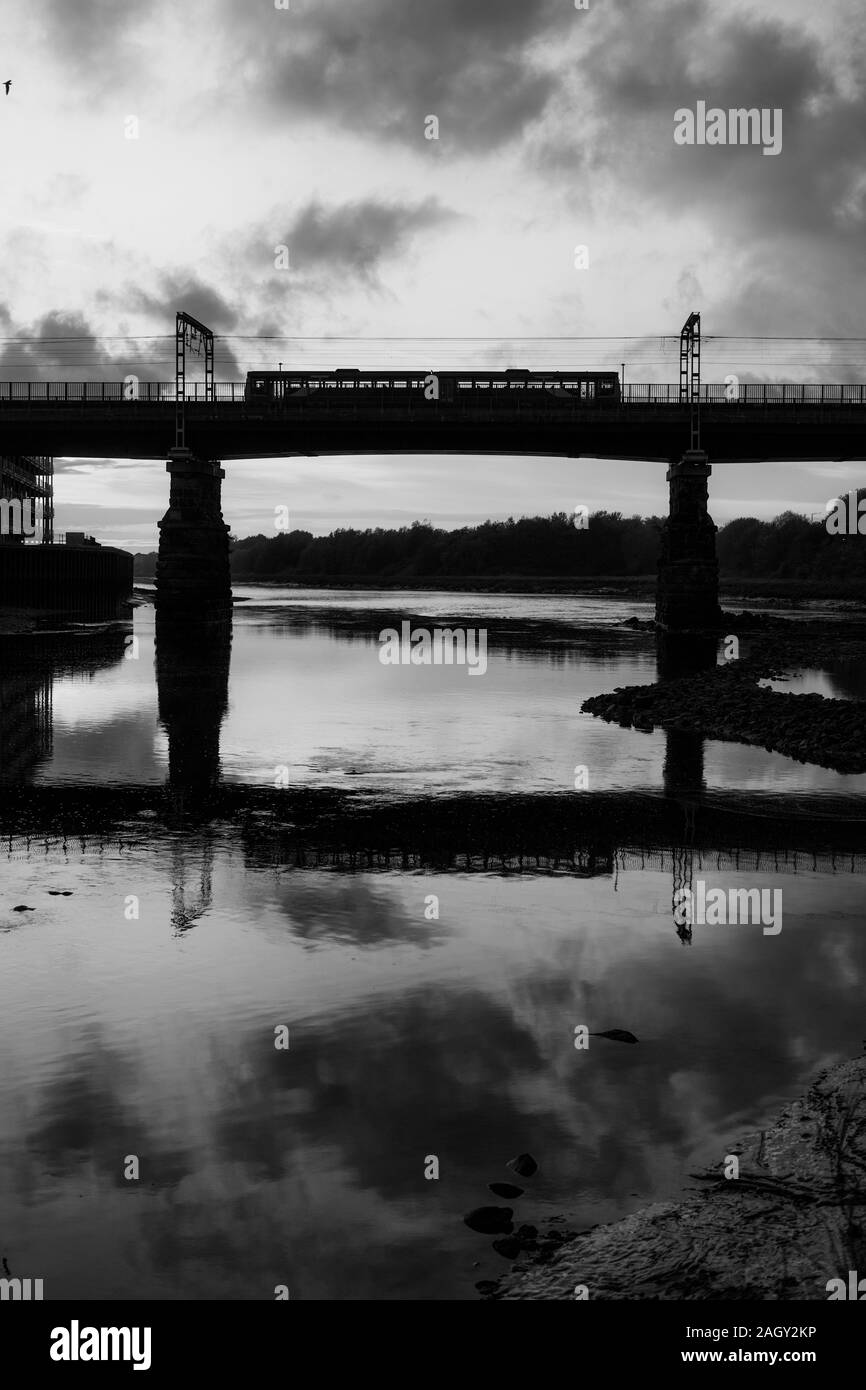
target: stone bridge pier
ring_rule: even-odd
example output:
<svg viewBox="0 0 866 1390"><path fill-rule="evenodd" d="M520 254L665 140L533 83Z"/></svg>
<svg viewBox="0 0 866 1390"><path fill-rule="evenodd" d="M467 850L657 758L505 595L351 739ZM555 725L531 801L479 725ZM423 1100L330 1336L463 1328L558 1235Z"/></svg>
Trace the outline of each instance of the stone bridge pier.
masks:
<svg viewBox="0 0 866 1390"><path fill-rule="evenodd" d="M689 450L677 461L671 462L666 476L670 486L669 514L663 529L656 590L656 623L662 631L673 633L704 632L717 629L723 620L719 603L718 572L715 543L716 528L708 512L708 481L711 470L706 453L701 450Z"/></svg>
<svg viewBox="0 0 866 1390"><path fill-rule="evenodd" d="M196 457L189 449L175 448L170 451L166 467L170 477L170 497L168 511L158 524L160 533L159 552L156 570L156 610L165 618L218 620L230 618L232 601L229 555L229 527L223 520L221 509L221 483L224 473L219 461Z"/></svg>

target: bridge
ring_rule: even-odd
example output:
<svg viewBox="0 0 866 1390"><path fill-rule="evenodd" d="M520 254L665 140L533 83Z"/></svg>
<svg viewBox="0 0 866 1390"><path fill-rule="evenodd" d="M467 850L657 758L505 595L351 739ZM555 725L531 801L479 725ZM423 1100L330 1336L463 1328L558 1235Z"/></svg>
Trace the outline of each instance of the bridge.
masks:
<svg viewBox="0 0 866 1390"><path fill-rule="evenodd" d="M701 315L692 312L680 334L680 382L621 385L610 372L607 381L618 388L609 400L591 388L592 373L478 369L435 372L290 369L279 374L279 392L264 400L238 382L214 382L214 333L183 311L175 322L175 382L51 382L0 382L0 437L5 455L166 458L171 481L169 507L161 523L156 602L166 616L226 619L231 603L228 530L221 513L222 461L247 458L361 454L451 453L634 459L665 462L671 500L659 565L656 619L662 631L685 633L715 630L721 622L714 526L708 514L708 481L712 462L849 460L866 458L866 387L862 385L729 385L701 383ZM204 351L205 382L189 390L186 378L186 349L193 345Z"/></svg>
<svg viewBox="0 0 866 1390"><path fill-rule="evenodd" d="M507 392L492 387L489 373L459 374L473 385L465 400L425 399L422 389L402 393L383 385L389 378L381 372L346 380L333 373L311 377L319 388L307 395L288 396L275 407L245 401L245 382L215 383L210 400L197 388L184 394L185 444L197 457L223 460L321 455L447 453L638 459L668 463L690 446L690 408L680 402L677 383L628 384L616 402L595 405L511 383ZM4 452L13 455L166 458L175 441L177 399L173 383L139 383L137 399L124 397L124 382L32 382L0 382L0 424ZM745 385L729 400L724 384L705 384L700 395L701 445L714 462L852 460L866 454L866 385Z"/></svg>

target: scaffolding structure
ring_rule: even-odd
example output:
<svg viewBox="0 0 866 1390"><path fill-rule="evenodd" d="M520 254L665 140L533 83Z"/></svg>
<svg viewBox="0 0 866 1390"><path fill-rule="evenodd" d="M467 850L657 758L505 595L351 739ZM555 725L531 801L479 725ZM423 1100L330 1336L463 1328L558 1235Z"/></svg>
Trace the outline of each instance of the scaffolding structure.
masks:
<svg viewBox="0 0 866 1390"><path fill-rule="evenodd" d="M0 456L0 534L0 544L52 544L54 537L54 464L52 456Z"/></svg>

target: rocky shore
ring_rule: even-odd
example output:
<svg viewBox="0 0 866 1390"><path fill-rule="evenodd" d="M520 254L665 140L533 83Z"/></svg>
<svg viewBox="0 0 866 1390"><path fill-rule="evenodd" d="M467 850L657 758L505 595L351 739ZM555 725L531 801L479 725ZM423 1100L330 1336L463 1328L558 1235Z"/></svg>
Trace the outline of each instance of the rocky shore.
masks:
<svg viewBox="0 0 866 1390"><path fill-rule="evenodd" d="M528 1237L529 1227L521 1227L511 1246L519 1261L501 1278L478 1287L482 1298L498 1300L762 1300L824 1300L839 1295L835 1279L847 1286L851 1270L866 1274L866 1059L856 1059L820 1074L806 1094L786 1108L772 1126L744 1138L705 1173L695 1174L696 1185L681 1201L650 1205L620 1221L578 1233L564 1228L539 1242ZM730 1158L737 1158L738 1176L725 1176L734 1170Z"/></svg>
<svg viewBox="0 0 866 1390"><path fill-rule="evenodd" d="M745 614L730 614L726 632L739 638L749 648L745 654L700 672L646 686L623 687L585 700L582 710L627 727L650 731L658 727L698 734L704 737L748 744L843 773L866 773L866 703L861 700L829 699L817 694L790 694L760 686L761 679L774 679L802 670L819 670L841 662L866 662L866 631L861 624L796 622Z"/></svg>

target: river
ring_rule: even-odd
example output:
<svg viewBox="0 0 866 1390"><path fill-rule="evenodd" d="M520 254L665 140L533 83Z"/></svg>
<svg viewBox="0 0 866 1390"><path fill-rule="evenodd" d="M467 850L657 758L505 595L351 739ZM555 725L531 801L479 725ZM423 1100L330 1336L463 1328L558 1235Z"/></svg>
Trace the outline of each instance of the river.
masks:
<svg viewBox="0 0 866 1390"><path fill-rule="evenodd" d="M670 790L671 752L664 734L619 729L579 712L588 695L656 679L653 637L621 622L650 608L624 598L237 589L231 649L196 632L157 664L153 608L134 609L134 644L123 629L14 640L0 652L0 804L5 804L0 907L0 1252L13 1276L43 1278L46 1299L272 1299L279 1285L294 1299L467 1299L509 1265L461 1219L472 1208L495 1202L488 1183L521 1184L515 1219L535 1224L563 1215L578 1229L680 1193L697 1166L720 1162L739 1132L763 1124L823 1066L861 1051L866 953L861 862L735 860L723 842L691 858L690 871L712 885L784 890L784 929L770 936L758 924L696 925L687 942L673 925L670 900L684 852L617 843L611 860L580 868L313 864L250 851L249 838L228 818L169 823L149 810L116 830L26 836L16 821L16 798L71 790L227 786L250 792L334 791L373 806L482 795L534 797L602 792L653 801ZM750 747L709 741L690 752L692 795L725 807L748 795L797 794L810 815L841 794L863 794L866 777L843 776ZM431 628L459 623L487 631L487 671L474 679L465 666L383 666L377 634L408 617ZM813 672L791 688L862 698L862 671ZM638 1045L594 1037L585 1051L574 1046L578 1027L631 1030ZM540 1163L534 1178L516 1179L506 1162L526 1150Z"/></svg>

